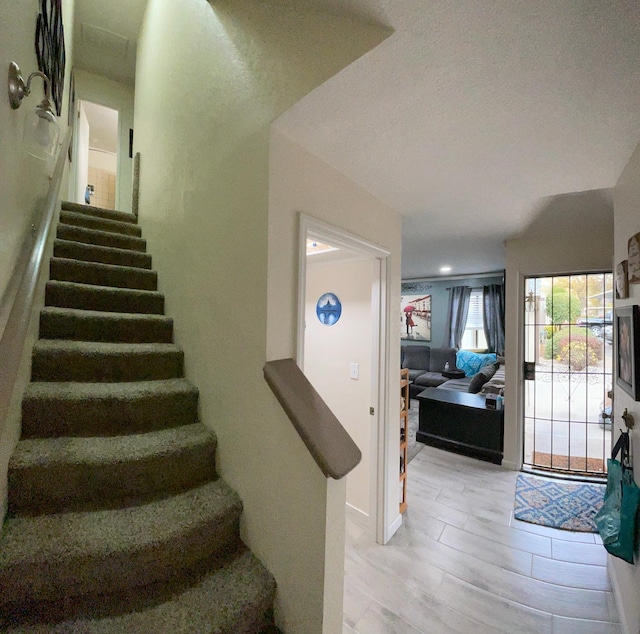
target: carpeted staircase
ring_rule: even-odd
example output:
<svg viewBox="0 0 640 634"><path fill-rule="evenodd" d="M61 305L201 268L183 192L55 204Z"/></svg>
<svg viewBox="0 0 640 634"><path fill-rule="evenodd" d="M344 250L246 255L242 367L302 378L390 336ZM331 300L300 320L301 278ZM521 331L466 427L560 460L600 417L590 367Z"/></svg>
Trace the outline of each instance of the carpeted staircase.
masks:
<svg viewBox="0 0 640 634"><path fill-rule="evenodd" d="M183 352L172 343L172 320L164 315L164 299L134 215L63 202L40 322L40 339L33 349L32 378L23 398L22 436L8 466L9 513L0 538L0 632L252 633L277 632L271 616L276 584L272 576L239 540L239 522L243 504L215 471L216 438L197 419L198 389L183 377Z"/></svg>

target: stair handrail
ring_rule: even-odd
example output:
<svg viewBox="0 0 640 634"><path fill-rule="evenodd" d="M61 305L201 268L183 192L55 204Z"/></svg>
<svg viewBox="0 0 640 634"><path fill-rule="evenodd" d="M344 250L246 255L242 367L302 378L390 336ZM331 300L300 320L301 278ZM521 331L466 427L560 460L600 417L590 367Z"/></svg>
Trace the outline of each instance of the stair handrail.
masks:
<svg viewBox="0 0 640 634"><path fill-rule="evenodd" d="M47 194L41 206L35 211L31 221L31 229L24 238L23 244L10 279L0 301L0 431L4 425L20 363L35 292L49 233L59 202L59 192L72 132L69 127L61 145L49 186Z"/></svg>
<svg viewBox="0 0 640 634"><path fill-rule="evenodd" d="M338 480L345 476L358 465L362 457L361 452L351 437L292 358L267 361L263 369L265 379L320 469L325 476Z"/></svg>

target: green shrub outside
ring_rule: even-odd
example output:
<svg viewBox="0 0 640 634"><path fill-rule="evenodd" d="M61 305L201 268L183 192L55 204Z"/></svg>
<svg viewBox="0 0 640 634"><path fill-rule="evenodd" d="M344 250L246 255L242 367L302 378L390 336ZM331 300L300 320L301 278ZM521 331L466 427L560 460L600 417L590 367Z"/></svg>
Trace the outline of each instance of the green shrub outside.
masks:
<svg viewBox="0 0 640 634"><path fill-rule="evenodd" d="M581 304L578 297L573 293L569 294L567 290L559 288L546 297L546 310L547 314L551 319L552 323L557 324L575 323L581 313Z"/></svg>
<svg viewBox="0 0 640 634"><path fill-rule="evenodd" d="M545 355L548 359L552 359L568 364L573 371L580 371L589 365L593 365L602 358L602 341L591 333L590 329L576 326L567 326L556 332L546 341Z"/></svg>

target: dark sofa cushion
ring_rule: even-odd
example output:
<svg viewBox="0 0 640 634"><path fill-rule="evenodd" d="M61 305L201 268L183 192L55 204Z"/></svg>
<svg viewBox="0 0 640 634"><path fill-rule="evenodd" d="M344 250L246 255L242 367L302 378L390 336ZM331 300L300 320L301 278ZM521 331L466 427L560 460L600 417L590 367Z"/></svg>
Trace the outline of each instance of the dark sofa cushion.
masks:
<svg viewBox="0 0 640 634"><path fill-rule="evenodd" d="M444 383L447 379L439 372L421 372L421 373L414 381L416 385L424 386L424 388L429 387L437 387Z"/></svg>
<svg viewBox="0 0 640 634"><path fill-rule="evenodd" d="M414 370L428 371L430 368L430 354L431 350L430 346L418 345L413 346L407 345L402 347L402 368L408 368Z"/></svg>
<svg viewBox="0 0 640 634"><path fill-rule="evenodd" d="M468 377L463 377L465 378L447 380L447 381L439 386L438 385L438 389L446 389L459 391L464 392L468 392L469 384L472 379Z"/></svg>
<svg viewBox="0 0 640 634"><path fill-rule="evenodd" d="M430 361L428 369L432 372L443 372L445 365L448 361L450 369L456 368L456 349L447 347L439 348L433 347L435 348L431 348Z"/></svg>
<svg viewBox="0 0 640 634"><path fill-rule="evenodd" d="M409 369L409 381L416 383L417 379L424 374L425 371L420 369L416 370L413 370Z"/></svg>
<svg viewBox="0 0 640 634"><path fill-rule="evenodd" d="M478 393L482 388L495 374L499 364L492 364L484 367L471 378L468 391L471 393Z"/></svg>

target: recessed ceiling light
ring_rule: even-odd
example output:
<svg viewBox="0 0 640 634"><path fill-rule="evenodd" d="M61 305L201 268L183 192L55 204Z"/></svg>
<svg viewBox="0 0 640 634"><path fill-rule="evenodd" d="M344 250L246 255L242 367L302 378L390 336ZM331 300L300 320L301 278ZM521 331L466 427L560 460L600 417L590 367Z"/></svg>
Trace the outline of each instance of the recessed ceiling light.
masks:
<svg viewBox="0 0 640 634"><path fill-rule="evenodd" d="M451 266L447 265L445 265L440 267L440 272L443 273L449 273L451 270Z"/></svg>
<svg viewBox="0 0 640 634"><path fill-rule="evenodd" d="M339 250L338 248L326 244L312 239L307 239L306 248L306 255L308 256L322 253L326 253Z"/></svg>

